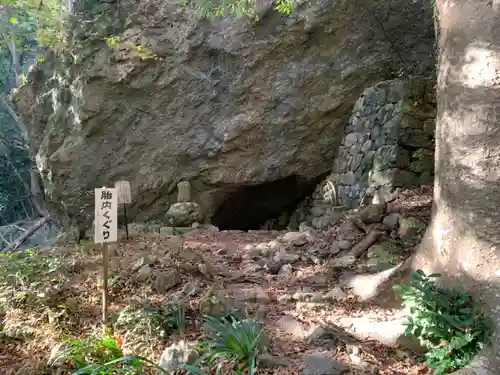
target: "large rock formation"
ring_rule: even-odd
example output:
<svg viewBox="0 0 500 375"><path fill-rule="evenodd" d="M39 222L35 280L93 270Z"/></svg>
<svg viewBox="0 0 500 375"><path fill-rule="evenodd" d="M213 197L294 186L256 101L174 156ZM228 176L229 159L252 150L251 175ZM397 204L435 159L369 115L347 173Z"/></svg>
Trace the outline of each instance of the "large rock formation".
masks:
<svg viewBox="0 0 500 375"><path fill-rule="evenodd" d="M133 2L125 0L118 5L112 1L97 3L76 1L75 8L78 18L73 31L73 60L61 68L50 58L30 72L27 84L18 91L15 102L29 128L48 198L56 209L64 208L72 217L93 212L93 188L113 185L117 179L130 180L134 202L128 211L136 220L163 219L170 203L175 202L176 184L182 180L191 181L194 200L203 206L209 219L228 196L241 197L250 205L260 199L255 194L266 190L267 201L253 211L255 222L294 202L330 170L353 106L363 89L379 80L403 73L429 74L434 65L433 51L434 39L431 5L427 1L370 0L360 3L349 1L318 1L302 7L288 18L269 9L263 10L259 21L224 19L212 22L196 19L193 13L180 8L176 0L144 0ZM272 185L267 189L239 190L251 185L270 183L285 178L293 183ZM157 58L145 58L139 47L149 46ZM109 44L103 39L109 34L125 40ZM274 199L268 190L280 185L279 199Z"/></svg>

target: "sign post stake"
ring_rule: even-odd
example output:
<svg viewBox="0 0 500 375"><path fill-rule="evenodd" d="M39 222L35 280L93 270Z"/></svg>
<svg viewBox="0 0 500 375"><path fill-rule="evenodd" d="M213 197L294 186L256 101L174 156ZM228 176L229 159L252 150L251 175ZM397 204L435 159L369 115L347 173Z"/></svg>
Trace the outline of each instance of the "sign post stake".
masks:
<svg viewBox="0 0 500 375"><path fill-rule="evenodd" d="M102 284L102 312L103 332L105 335L108 325L108 284L109 262L109 258L108 243L103 243L103 261Z"/></svg>
<svg viewBox="0 0 500 375"><path fill-rule="evenodd" d="M129 239L128 224L126 205L132 203L130 185L129 181L122 180L115 183L115 187L117 191L118 197L118 204L123 204L125 225L126 237L127 241Z"/></svg>
<svg viewBox="0 0 500 375"><path fill-rule="evenodd" d="M109 267L109 259L108 242L117 242L117 216L118 198L116 188L108 188L104 187L99 189L95 189L95 219L94 242L102 244L103 260L102 283L102 316L103 330L106 334L108 319L108 289Z"/></svg>

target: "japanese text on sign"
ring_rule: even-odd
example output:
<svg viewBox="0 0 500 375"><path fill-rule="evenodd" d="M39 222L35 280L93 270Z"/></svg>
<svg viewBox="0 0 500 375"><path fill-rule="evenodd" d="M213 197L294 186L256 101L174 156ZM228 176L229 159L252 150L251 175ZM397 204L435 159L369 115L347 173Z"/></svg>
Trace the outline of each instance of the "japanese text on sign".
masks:
<svg viewBox="0 0 500 375"><path fill-rule="evenodd" d="M118 197L116 188L100 188L95 190L95 219L94 242L96 243L117 242L117 217Z"/></svg>

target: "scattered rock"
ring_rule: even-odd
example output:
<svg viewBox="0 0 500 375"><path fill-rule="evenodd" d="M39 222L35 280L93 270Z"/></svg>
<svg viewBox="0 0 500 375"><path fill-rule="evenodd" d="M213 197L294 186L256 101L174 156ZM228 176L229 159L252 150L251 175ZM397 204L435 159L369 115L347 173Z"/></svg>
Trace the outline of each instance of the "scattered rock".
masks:
<svg viewBox="0 0 500 375"><path fill-rule="evenodd" d="M163 236L173 236L175 234L175 230L174 227L167 226L165 227L161 227L159 233Z"/></svg>
<svg viewBox="0 0 500 375"><path fill-rule="evenodd" d="M271 298L265 290L261 287L255 287L254 290L254 297L256 302L264 303L268 303L271 302Z"/></svg>
<svg viewBox="0 0 500 375"><path fill-rule="evenodd" d="M380 203L378 204L373 204L366 207L361 208L359 212L359 216L362 221L367 224L377 223L382 221L384 217L385 211L385 203Z"/></svg>
<svg viewBox="0 0 500 375"><path fill-rule="evenodd" d="M183 237L179 235L175 235L170 237L165 241L165 242L168 247L172 250L176 250L180 249L183 245L184 241Z"/></svg>
<svg viewBox="0 0 500 375"><path fill-rule="evenodd" d="M175 269L167 269L169 270L156 271L154 274L154 290L158 293L165 293L172 288L177 285L181 282L181 276L179 272Z"/></svg>
<svg viewBox="0 0 500 375"><path fill-rule="evenodd" d="M256 245L255 248L259 251L260 255L265 256L267 255L270 250L270 246L266 243L260 243Z"/></svg>
<svg viewBox="0 0 500 375"><path fill-rule="evenodd" d="M314 353L306 355L304 359L305 366L302 372L302 375L339 375L343 374L348 371L348 366L342 363L337 361L332 358L332 353L328 351L319 351Z"/></svg>
<svg viewBox="0 0 500 375"><path fill-rule="evenodd" d="M137 248L140 250L145 250L147 247L147 243L144 241L139 241L141 242L137 242Z"/></svg>
<svg viewBox="0 0 500 375"><path fill-rule="evenodd" d="M143 266L149 266L155 264L156 260L152 257L148 256L146 256L138 259L135 263L133 269L139 269Z"/></svg>
<svg viewBox="0 0 500 375"><path fill-rule="evenodd" d="M361 349L357 346L350 346L348 349L349 355L348 357L350 362L359 367L363 368L369 372L370 373L375 374L376 370L375 366L364 360L361 356Z"/></svg>
<svg viewBox="0 0 500 375"><path fill-rule="evenodd" d="M309 281L314 284L325 284L327 283L329 278L327 275L317 274L313 276L312 276Z"/></svg>
<svg viewBox="0 0 500 375"><path fill-rule="evenodd" d="M326 330L323 328L319 326L312 326L308 331L306 334L306 340L308 343L316 341L322 337L326 334Z"/></svg>
<svg viewBox="0 0 500 375"><path fill-rule="evenodd" d="M334 255L338 254L342 249L339 245L338 243L332 243L329 248L329 254Z"/></svg>
<svg viewBox="0 0 500 375"><path fill-rule="evenodd" d="M273 275L275 275L279 273L282 267L282 263L278 261L274 260L270 260L272 261L267 262L265 266L264 267L267 272Z"/></svg>
<svg viewBox="0 0 500 375"><path fill-rule="evenodd" d="M425 231L426 227L425 223L424 223L419 219L415 217L409 217L405 218L400 218L399 223L398 235L402 241L410 241Z"/></svg>
<svg viewBox="0 0 500 375"><path fill-rule="evenodd" d="M283 264L292 264L296 262L300 259L300 256L296 254L284 251L280 252L274 256L273 260L276 262Z"/></svg>
<svg viewBox="0 0 500 375"><path fill-rule="evenodd" d="M244 289L245 287L244 285L233 292L234 299L238 302L257 302L265 304L270 302L271 298L265 290L261 287L257 286L250 289Z"/></svg>
<svg viewBox="0 0 500 375"><path fill-rule="evenodd" d="M273 251L278 251L282 249L283 247L282 243L276 240L272 240L267 244L269 249Z"/></svg>
<svg viewBox="0 0 500 375"><path fill-rule="evenodd" d="M299 247L304 245L312 241L312 239L310 233L306 232L288 232L282 237L282 241L286 244L291 244L291 245Z"/></svg>
<svg viewBox="0 0 500 375"><path fill-rule="evenodd" d="M138 269L136 276L137 281L142 282L143 282L147 280L153 276L153 270L149 265L145 265L141 267Z"/></svg>
<svg viewBox="0 0 500 375"><path fill-rule="evenodd" d="M340 232L340 236L339 240L343 240L350 241L352 242L357 240L363 233L354 223L352 220L348 220L346 221L340 225L339 232Z"/></svg>
<svg viewBox="0 0 500 375"><path fill-rule="evenodd" d="M282 266L279 272L280 275L285 276L292 276L293 274L293 266L290 264L286 264Z"/></svg>
<svg viewBox="0 0 500 375"><path fill-rule="evenodd" d="M350 250L353 246L353 242L349 240L344 240L346 239L342 240L337 243L340 249L343 250Z"/></svg>
<svg viewBox="0 0 500 375"><path fill-rule="evenodd" d="M171 205L166 214L167 221L176 226L191 226L195 222L199 222L203 220L203 216L201 207L197 203L193 202L182 202L178 203L175 203Z"/></svg>
<svg viewBox="0 0 500 375"><path fill-rule="evenodd" d="M335 287L324 296L325 300L330 301L339 301L344 299L347 298L347 294L343 292L341 288L339 287Z"/></svg>
<svg viewBox="0 0 500 375"><path fill-rule="evenodd" d="M264 267L254 262L250 262L244 265L244 272L247 273L253 273L258 271L262 269Z"/></svg>
<svg viewBox="0 0 500 375"><path fill-rule="evenodd" d="M382 262L390 263L394 263L397 255L400 254L403 249L398 243L392 240L386 240L379 243L374 244L368 249L367 254L367 258L371 259L375 258Z"/></svg>
<svg viewBox="0 0 500 375"><path fill-rule="evenodd" d="M356 257L352 255L345 255L343 256L338 258L330 259L328 263L331 267L338 268L350 267L356 263Z"/></svg>
<svg viewBox="0 0 500 375"><path fill-rule="evenodd" d="M199 293L201 289L198 281L189 281L183 286L182 293L185 296L193 296Z"/></svg>
<svg viewBox="0 0 500 375"><path fill-rule="evenodd" d="M291 302L293 299L292 295L288 294L283 294L285 295L280 295L277 299L279 303L281 303L285 304Z"/></svg>
<svg viewBox="0 0 500 375"><path fill-rule="evenodd" d="M396 213L392 213L386 216L385 216L383 220L383 224L384 228L388 231L392 231L398 228L400 218L400 214Z"/></svg>
<svg viewBox="0 0 500 375"><path fill-rule="evenodd" d="M288 367L291 365L289 360L286 358L272 355L268 353L264 353L259 356L259 367L268 368Z"/></svg>
<svg viewBox="0 0 500 375"><path fill-rule="evenodd" d="M305 224L304 222L299 224L299 232L308 232L313 229L313 228L306 223Z"/></svg>
<svg viewBox="0 0 500 375"><path fill-rule="evenodd" d="M162 354L158 365L160 367L168 372L173 372L179 369L181 365L186 364L194 364L197 359L198 359L199 355L197 351L191 348L183 341L170 346L166 348ZM156 375L162 375L163 373L159 370Z"/></svg>
<svg viewBox="0 0 500 375"><path fill-rule="evenodd" d="M320 217L314 218L311 222L313 228L318 229L323 229L329 227L331 224L330 218L326 216L322 216Z"/></svg>
<svg viewBox="0 0 500 375"><path fill-rule="evenodd" d="M229 251L225 248L222 248L218 249L215 253L218 255L226 255L228 252Z"/></svg>
<svg viewBox="0 0 500 375"><path fill-rule="evenodd" d="M336 350L337 350L336 346L340 341L338 337L330 330L323 328L324 327L313 325L308 331L306 335L306 342L310 343L314 343L318 345L330 347L332 351L331 354L335 354Z"/></svg>
<svg viewBox="0 0 500 375"><path fill-rule="evenodd" d="M292 339L296 341L303 341L305 332L303 325L295 318L289 315L285 315L279 319L277 323L282 331L292 336Z"/></svg>

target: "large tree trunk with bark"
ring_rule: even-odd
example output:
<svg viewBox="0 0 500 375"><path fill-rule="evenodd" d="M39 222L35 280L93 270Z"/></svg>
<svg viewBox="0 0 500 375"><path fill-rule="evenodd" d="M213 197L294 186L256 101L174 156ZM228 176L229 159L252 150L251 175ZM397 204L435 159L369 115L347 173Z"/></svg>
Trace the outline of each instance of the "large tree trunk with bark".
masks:
<svg viewBox="0 0 500 375"><path fill-rule="evenodd" d="M435 271L443 273L443 282L448 286L465 288L475 292L485 309L497 326L500 322L500 14L490 2L475 0L463 1L453 0L436 0L439 22L438 114L436 132L436 153L434 202L432 222L412 266L428 272ZM493 338L493 345L478 356L468 369L461 370L456 374L500 375L500 339L497 331Z"/></svg>

